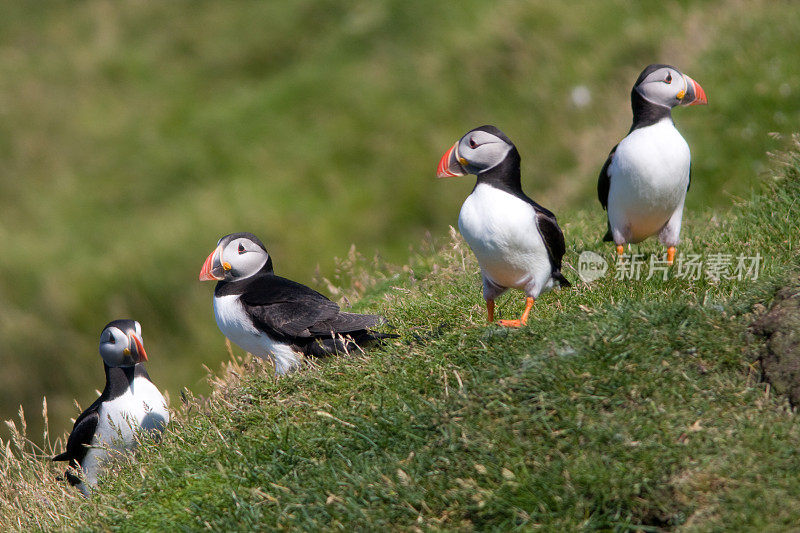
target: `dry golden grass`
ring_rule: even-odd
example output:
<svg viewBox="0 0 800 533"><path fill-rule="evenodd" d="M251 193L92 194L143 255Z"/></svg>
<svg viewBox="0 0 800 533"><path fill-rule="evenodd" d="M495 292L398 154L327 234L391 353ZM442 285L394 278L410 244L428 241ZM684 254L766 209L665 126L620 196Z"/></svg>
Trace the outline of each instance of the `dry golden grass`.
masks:
<svg viewBox="0 0 800 533"><path fill-rule="evenodd" d="M66 528L76 509L85 498L63 481L58 481L59 471L63 464L55 465L48 459L65 448L66 434L52 440L49 430L46 397L42 402L42 412L44 432L42 436L43 446L39 446L27 433L27 424L24 411L20 408L17 421L5 421L11 435L7 441L0 440L0 527L2 531L52 530Z"/></svg>

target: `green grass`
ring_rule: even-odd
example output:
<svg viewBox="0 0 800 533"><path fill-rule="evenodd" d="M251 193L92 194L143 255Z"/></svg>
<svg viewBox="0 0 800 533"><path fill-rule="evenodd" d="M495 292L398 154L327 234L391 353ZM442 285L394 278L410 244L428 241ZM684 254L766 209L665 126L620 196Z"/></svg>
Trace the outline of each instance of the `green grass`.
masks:
<svg viewBox="0 0 800 533"><path fill-rule="evenodd" d="M432 176L440 154L467 130L484 122L499 125L520 147L526 191L569 222L584 208L595 225L603 222L594 194L597 173L610 148L625 134L630 122L629 89L642 67L657 60L673 63L704 85L710 100L709 107L676 110L675 119L693 149L694 175L687 206L691 213L728 207L732 198L745 197L764 166L764 152L784 146L768 132L791 133L800 119L800 71L795 52L800 45L800 11L791 1L574 2L465 2L449 5L417 0L307 1L258 3L164 2L3 3L0 12L0 312L0 418L10 418L21 404L32 413L47 394L54 433L68 429L74 397L86 406L103 380L96 347L101 326L126 315L142 322L153 378L175 398L183 386L205 393L203 363L215 368L227 356L210 309L210 287L195 281L200 265L220 235L249 229L266 241L280 273L309 283L318 264L323 277L334 275L334 257L345 257L352 242L368 257L377 249L385 260L399 265L427 232L444 236L472 184L471 180L438 181ZM568 94L582 84L594 97L589 107L575 108Z"/></svg>
<svg viewBox="0 0 800 533"><path fill-rule="evenodd" d="M759 380L757 358L762 341L748 334L749 326L781 285L797 283L800 207L800 151L785 156L763 185L763 192L725 212L688 212L681 253L761 255L765 260L758 280L657 279L635 282L615 279L614 270L592 284L576 283L574 288L541 296L529 326L516 331L485 324L477 265L468 248L457 238L432 253L426 244L404 268L385 267L369 276L373 263L353 257L342 268L369 293L355 308L385 313L402 337L380 349L322 362L318 367L275 380L264 364L232 362L208 399L188 397L161 443L144 445L130 464L121 464L90 502L53 483L51 470L28 457L43 478L33 501L22 493L27 515L10 506L2 523L49 529L83 524L86 530L220 530L319 529L596 530L790 530L799 520L800 431L794 411ZM595 216L571 212L563 218L570 265L584 249L612 256L610 247L599 243ZM498 302L502 316L516 316L522 309L522 295L514 293ZM663 252L649 241L638 250L646 254Z"/></svg>

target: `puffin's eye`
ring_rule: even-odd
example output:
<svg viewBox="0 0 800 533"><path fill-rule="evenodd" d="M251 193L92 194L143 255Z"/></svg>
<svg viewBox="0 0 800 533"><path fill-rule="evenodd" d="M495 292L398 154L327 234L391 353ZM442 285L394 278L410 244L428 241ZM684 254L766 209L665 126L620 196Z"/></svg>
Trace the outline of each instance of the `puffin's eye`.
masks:
<svg viewBox="0 0 800 533"><path fill-rule="evenodd" d="M477 147L477 144L473 138L471 138L469 142L469 146L474 149L475 148Z"/></svg>
<svg viewBox="0 0 800 533"><path fill-rule="evenodd" d="M108 338L106 342L111 344L115 344L115 338L113 334L109 332Z"/></svg>
<svg viewBox="0 0 800 533"><path fill-rule="evenodd" d="M665 78L664 82L671 85L672 79L671 73L668 73L666 78Z"/></svg>
<svg viewBox="0 0 800 533"><path fill-rule="evenodd" d="M243 244L240 243L238 246L238 252L240 255L244 253L246 251L243 245Z"/></svg>

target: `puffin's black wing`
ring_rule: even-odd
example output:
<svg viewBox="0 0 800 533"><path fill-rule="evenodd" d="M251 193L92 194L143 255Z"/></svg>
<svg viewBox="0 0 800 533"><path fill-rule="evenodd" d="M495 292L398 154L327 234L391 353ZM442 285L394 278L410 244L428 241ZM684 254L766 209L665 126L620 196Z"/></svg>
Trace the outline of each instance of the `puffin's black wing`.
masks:
<svg viewBox="0 0 800 533"><path fill-rule="evenodd" d="M691 183L691 179L692 169L691 162L690 160L689 174L689 178L687 186L687 192L689 191Z"/></svg>
<svg viewBox="0 0 800 533"><path fill-rule="evenodd" d="M371 328L380 324L383 320L379 315L371 315L341 312L333 318L333 319L315 324L313 327L309 328L311 332L316 335L329 335L332 333L351 333Z"/></svg>
<svg viewBox="0 0 800 533"><path fill-rule="evenodd" d="M338 324L338 321L347 322L341 315L349 315L340 313L339 306L321 294L299 283L274 275L267 275L253 281L241 295L241 301L249 315L253 318L256 325L285 337L314 337L322 326L326 333L331 331L322 324Z"/></svg>
<svg viewBox="0 0 800 533"><path fill-rule="evenodd" d="M562 231L558 225L555 214L540 205L523 193L521 197L534 208L536 218L535 222L547 250L550 262L553 267L553 277L557 279L563 287L568 287L572 285L560 272L563 256L566 251L564 236Z"/></svg>
<svg viewBox="0 0 800 533"><path fill-rule="evenodd" d="M563 233L557 223L556 216L547 210L543 209L536 209L536 223L548 252L549 259L553 267L553 277L557 279L562 286L568 287L572 284L561 274L562 258L566 251L565 242Z"/></svg>
<svg viewBox="0 0 800 533"><path fill-rule="evenodd" d="M611 150L600 172L597 186L598 198L603 208L607 209L610 186L610 177L608 170L618 145L617 143Z"/></svg>
<svg viewBox="0 0 800 533"><path fill-rule="evenodd" d="M52 458L53 461L69 461L72 466L79 467L86 454L94 436L99 420L99 415L97 407L100 403L96 402L77 418L72 430L68 438L66 451Z"/></svg>

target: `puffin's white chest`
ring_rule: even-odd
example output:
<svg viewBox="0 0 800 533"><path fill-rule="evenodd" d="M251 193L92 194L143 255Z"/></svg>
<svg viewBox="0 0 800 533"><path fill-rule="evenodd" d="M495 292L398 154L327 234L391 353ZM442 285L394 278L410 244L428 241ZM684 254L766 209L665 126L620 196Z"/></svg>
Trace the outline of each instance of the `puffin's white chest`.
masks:
<svg viewBox="0 0 800 533"><path fill-rule="evenodd" d="M127 448L135 444L134 435L140 428L145 430L162 429L169 420L169 414L164 397L155 385L147 379L140 377L134 379L129 389L122 395L112 400L102 403L99 409L99 421L95 436L95 440L100 439L107 444L117 441Z"/></svg>
<svg viewBox="0 0 800 533"><path fill-rule="evenodd" d="M635 130L620 142L609 168L610 184L608 203L609 219L613 227L627 228L629 232L629 242L637 242L659 231L684 200L689 181L690 153L689 146L668 118L653 125Z"/></svg>
<svg viewBox="0 0 800 533"><path fill-rule="evenodd" d="M529 203L511 194L486 184L479 184L464 202L459 215L459 229L476 256L481 267L483 274L496 284L508 288L523 288L535 280L541 289L553 273L546 248L537 227L535 210Z"/></svg>
<svg viewBox="0 0 800 533"><path fill-rule="evenodd" d="M129 389L119 397L102 403L98 411L99 418L92 444L82 463L86 481L91 485L95 484L101 467L110 450L125 451L133 449L136 444L136 432L143 430L163 430L170 418L165 399L155 385L147 379L140 377L133 380Z"/></svg>
<svg viewBox="0 0 800 533"><path fill-rule="evenodd" d="M239 295L215 296L213 302L215 318L219 328L228 339L246 351L258 357L272 359L276 368L276 373L282 374L296 368L300 363L300 356L290 345L276 341L255 327L240 300Z"/></svg>

